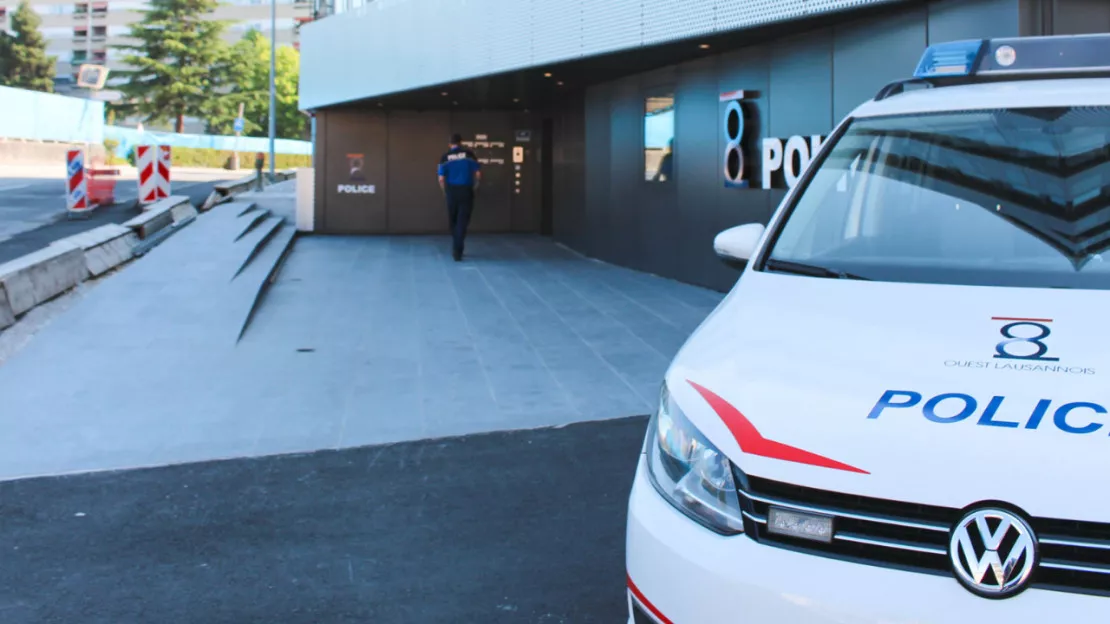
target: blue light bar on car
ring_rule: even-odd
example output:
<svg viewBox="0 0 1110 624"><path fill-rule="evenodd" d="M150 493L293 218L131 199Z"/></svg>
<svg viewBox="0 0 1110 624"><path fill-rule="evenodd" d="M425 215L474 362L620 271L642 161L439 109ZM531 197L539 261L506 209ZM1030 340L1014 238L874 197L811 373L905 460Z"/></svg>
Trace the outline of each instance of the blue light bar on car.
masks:
<svg viewBox="0 0 1110 624"><path fill-rule="evenodd" d="M925 52L913 76L920 79L961 76L1015 74L1068 74L1102 72L1110 72L1110 34L1058 36L959 41L930 46Z"/></svg>
<svg viewBox="0 0 1110 624"><path fill-rule="evenodd" d="M931 46L924 53L914 74L914 78L927 78L971 75L976 71L979 58L988 41L984 40L971 40L945 43Z"/></svg>

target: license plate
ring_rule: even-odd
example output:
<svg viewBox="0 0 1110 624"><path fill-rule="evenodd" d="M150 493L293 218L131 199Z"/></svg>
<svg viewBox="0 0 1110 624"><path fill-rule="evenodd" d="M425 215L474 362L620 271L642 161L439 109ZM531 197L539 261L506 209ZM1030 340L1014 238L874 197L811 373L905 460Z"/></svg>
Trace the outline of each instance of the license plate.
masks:
<svg viewBox="0 0 1110 624"><path fill-rule="evenodd" d="M833 517L806 513L774 507L770 507L768 517L768 529L769 533L826 543L831 543L833 535Z"/></svg>

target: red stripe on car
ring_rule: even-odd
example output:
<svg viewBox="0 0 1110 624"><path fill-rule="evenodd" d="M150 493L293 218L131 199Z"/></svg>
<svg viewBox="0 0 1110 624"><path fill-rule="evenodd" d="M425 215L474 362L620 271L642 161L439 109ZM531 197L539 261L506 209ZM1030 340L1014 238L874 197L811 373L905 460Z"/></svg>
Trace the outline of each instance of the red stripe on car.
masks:
<svg viewBox="0 0 1110 624"><path fill-rule="evenodd" d="M765 438L741 412L715 393L696 383L688 380L689 384L705 399L726 425L744 453L791 462L863 474L871 474L866 471L844 463L804 450Z"/></svg>
<svg viewBox="0 0 1110 624"><path fill-rule="evenodd" d="M662 624L675 624L669 619L663 615L661 611L652 604L643 594L631 579L631 576L626 574L628 588L640 604L651 612L654 617Z"/></svg>

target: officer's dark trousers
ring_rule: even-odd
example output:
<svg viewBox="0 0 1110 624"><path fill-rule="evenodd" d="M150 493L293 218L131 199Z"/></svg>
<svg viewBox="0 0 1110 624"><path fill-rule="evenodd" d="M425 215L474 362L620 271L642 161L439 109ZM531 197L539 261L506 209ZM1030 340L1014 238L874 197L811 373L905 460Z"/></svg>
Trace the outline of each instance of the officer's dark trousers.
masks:
<svg viewBox="0 0 1110 624"><path fill-rule="evenodd" d="M446 196L450 228L453 239L453 248L455 252L461 254L464 249L465 239L474 204L474 192L472 186L446 186Z"/></svg>

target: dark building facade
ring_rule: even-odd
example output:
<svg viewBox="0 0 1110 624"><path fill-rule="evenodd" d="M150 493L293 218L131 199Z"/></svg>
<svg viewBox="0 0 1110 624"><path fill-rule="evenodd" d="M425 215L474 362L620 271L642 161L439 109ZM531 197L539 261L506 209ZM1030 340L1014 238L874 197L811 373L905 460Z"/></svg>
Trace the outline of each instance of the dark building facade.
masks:
<svg viewBox="0 0 1110 624"><path fill-rule="evenodd" d="M451 132L460 132L478 152L487 173L474 223L476 231L544 233L587 256L722 291L730 287L738 273L720 263L711 250L716 233L739 223L766 222L807 160L837 123L886 84L911 75L926 45L943 41L1028 35L1110 32L1110 1L947 0L938 2L892 2L674 42L636 50L368 98L357 103L317 108L317 222L326 233L443 233L446 220L432 170ZM351 160L362 157L364 180L351 180Z"/></svg>
<svg viewBox="0 0 1110 624"><path fill-rule="evenodd" d="M482 163L483 181L479 197L480 209L475 211L470 231L490 233L541 232L541 210L539 160L542 145L536 116L524 113L427 110L367 110L358 106L318 112L315 144L316 182L316 221L322 232L337 234L439 234L446 231L446 211L436 179L436 167L452 133L459 132Z"/></svg>

